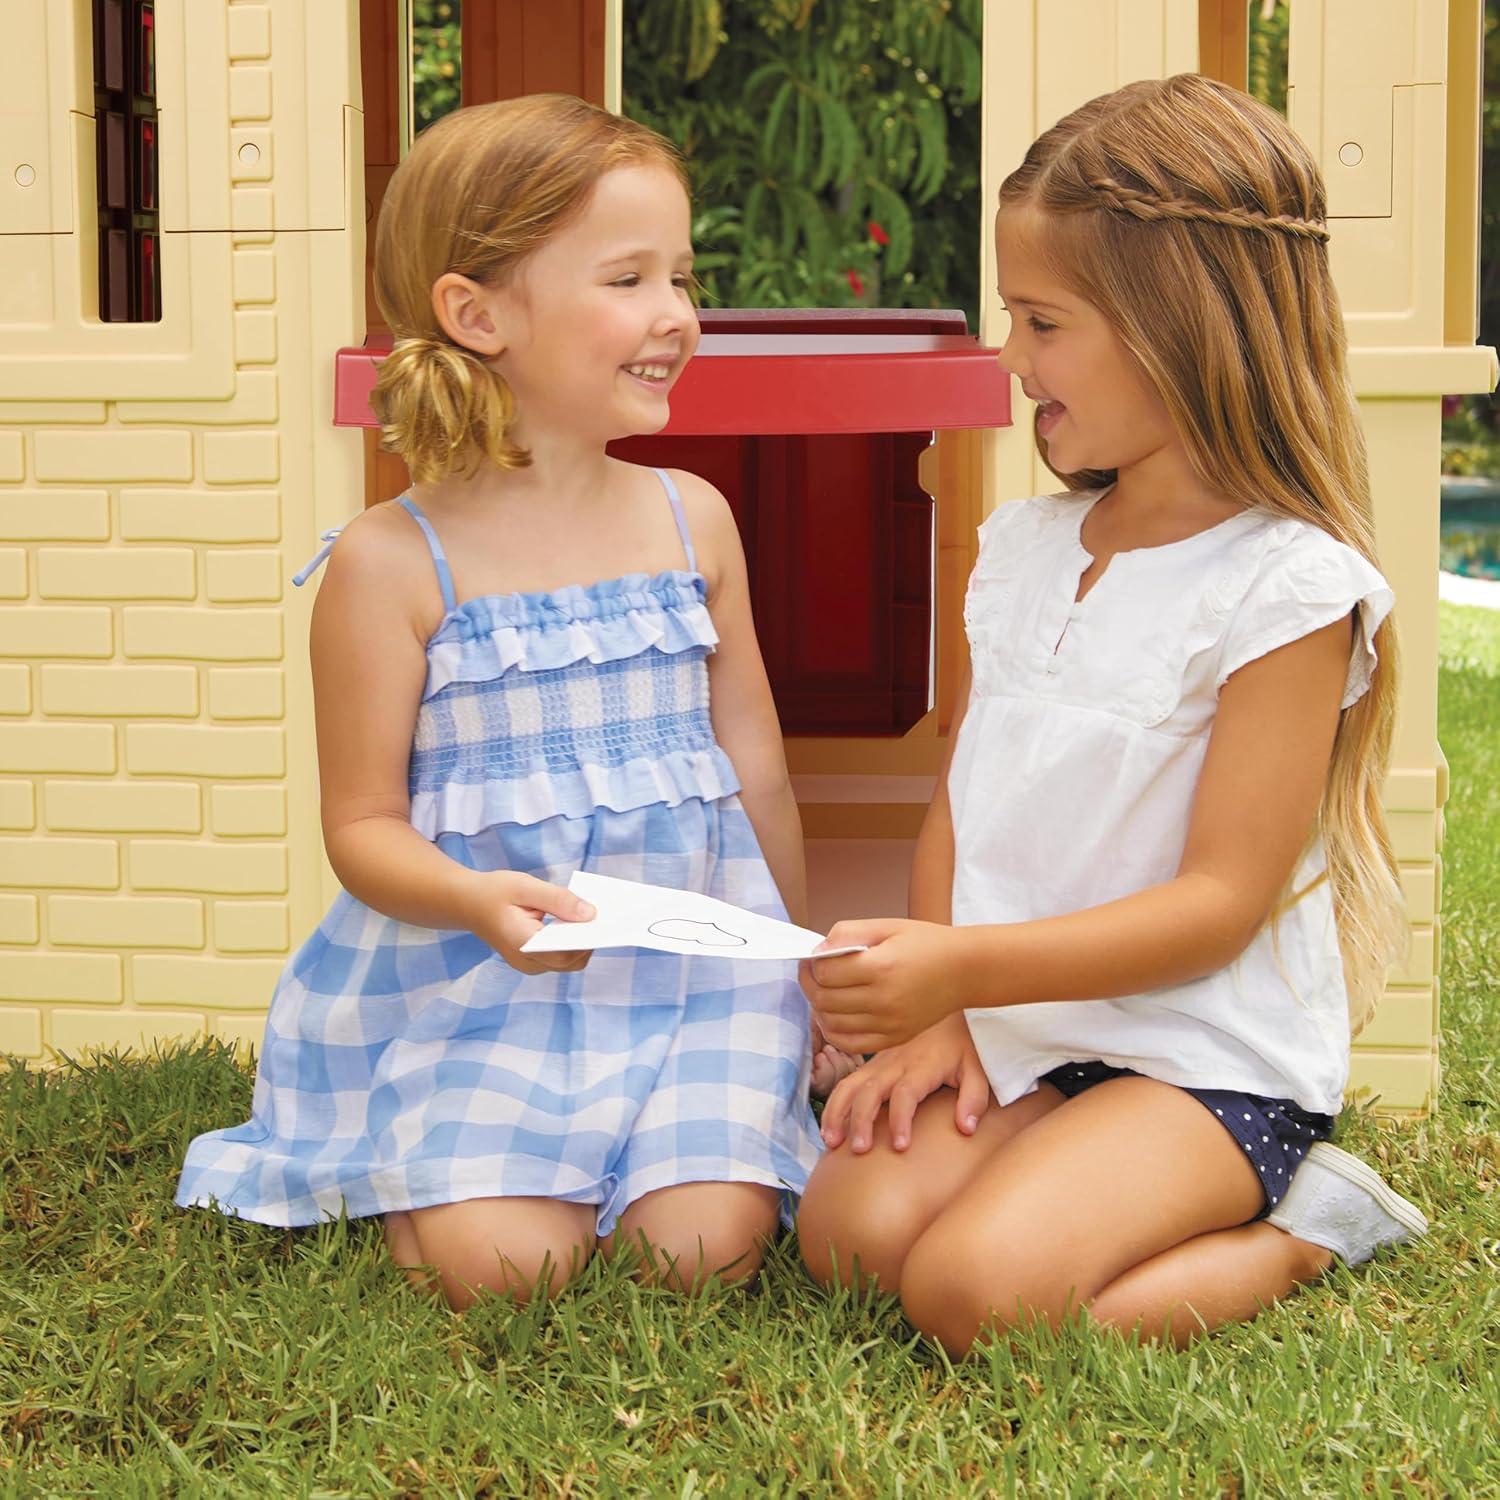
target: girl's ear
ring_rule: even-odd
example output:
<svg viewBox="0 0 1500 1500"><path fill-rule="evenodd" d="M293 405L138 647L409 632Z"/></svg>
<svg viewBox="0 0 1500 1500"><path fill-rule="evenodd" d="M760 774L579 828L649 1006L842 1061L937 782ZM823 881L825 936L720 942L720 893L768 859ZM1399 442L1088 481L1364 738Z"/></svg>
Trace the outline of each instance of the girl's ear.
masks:
<svg viewBox="0 0 1500 1500"><path fill-rule="evenodd" d="M501 300L495 291L472 279L455 272L447 272L438 278L432 287L432 304L438 324L452 342L485 358L492 358L504 352L508 342L503 324Z"/></svg>

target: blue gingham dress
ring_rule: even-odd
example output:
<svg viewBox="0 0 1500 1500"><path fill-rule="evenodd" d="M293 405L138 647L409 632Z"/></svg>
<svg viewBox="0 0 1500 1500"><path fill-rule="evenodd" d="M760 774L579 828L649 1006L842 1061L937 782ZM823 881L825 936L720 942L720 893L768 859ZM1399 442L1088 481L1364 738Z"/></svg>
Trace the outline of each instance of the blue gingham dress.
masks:
<svg viewBox="0 0 1500 1500"><path fill-rule="evenodd" d="M629 1204L655 1189L695 1181L746 1181L801 1193L820 1147L809 1105L809 1014L788 965L637 950L601 950L580 973L522 975L469 932L432 930L387 918L344 892L282 974L271 1002L248 1123L198 1136L187 1151L176 1200L283 1227L494 1196L537 1196L595 1205L600 1236ZM676 491L662 473L690 566L531 594L484 596L457 605L444 552L424 515L403 496L432 550L447 613L432 639L409 767L412 824L452 858L474 869L512 868L564 886L575 869L697 891L779 918L786 914L741 802L733 767L711 732L706 657L717 640Z"/></svg>

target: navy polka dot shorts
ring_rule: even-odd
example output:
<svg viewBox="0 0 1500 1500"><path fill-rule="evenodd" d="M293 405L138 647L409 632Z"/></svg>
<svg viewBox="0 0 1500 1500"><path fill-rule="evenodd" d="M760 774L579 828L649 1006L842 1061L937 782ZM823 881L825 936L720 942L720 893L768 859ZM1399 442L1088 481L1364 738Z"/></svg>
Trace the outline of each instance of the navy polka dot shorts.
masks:
<svg viewBox="0 0 1500 1500"><path fill-rule="evenodd" d="M1266 1201L1258 1218L1276 1207L1310 1144L1331 1137L1335 1117L1304 1110L1291 1101L1226 1090L1183 1089L1215 1115L1243 1149L1260 1174ZM1068 1099L1112 1078L1143 1075L1095 1061L1065 1064L1042 1077Z"/></svg>

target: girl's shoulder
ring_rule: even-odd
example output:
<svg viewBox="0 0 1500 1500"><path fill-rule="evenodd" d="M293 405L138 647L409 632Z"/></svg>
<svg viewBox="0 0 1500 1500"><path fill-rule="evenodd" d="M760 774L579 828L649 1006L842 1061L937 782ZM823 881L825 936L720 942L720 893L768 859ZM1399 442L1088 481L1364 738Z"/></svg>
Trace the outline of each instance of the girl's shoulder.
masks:
<svg viewBox="0 0 1500 1500"><path fill-rule="evenodd" d="M443 605L433 557L417 522L395 498L365 509L345 525L331 547L319 597L378 597L383 610L396 615L409 615L417 626L431 631L443 615Z"/></svg>
<svg viewBox="0 0 1500 1500"><path fill-rule="evenodd" d="M1218 612L1224 620L1222 649L1217 674L1218 687L1241 666L1285 644L1351 615L1356 616L1356 635L1342 707L1349 707L1369 685L1377 662L1375 636L1396 603L1391 588L1375 564L1357 550L1312 523L1266 512L1239 544L1237 564L1219 584Z"/></svg>
<svg viewBox="0 0 1500 1500"><path fill-rule="evenodd" d="M1084 514L1101 492L1096 490L1058 492L1001 502L978 527L980 562L990 568L1002 561L1016 561L1036 548L1050 544L1066 546L1070 539L1076 539Z"/></svg>
<svg viewBox="0 0 1500 1500"><path fill-rule="evenodd" d="M397 577L406 572L418 574L424 561L430 572L429 549L425 544L418 524L396 498L366 508L344 525L333 544L329 557L330 569L336 564L346 573L357 574L376 569L393 569Z"/></svg>
<svg viewBox="0 0 1500 1500"><path fill-rule="evenodd" d="M704 577L710 593L714 593L723 574L726 562L742 556L742 544L738 527L729 501L715 485L700 475L687 470L665 469L656 471L670 479L680 499L684 521L696 555L698 570ZM650 482L658 484L657 476L653 474Z"/></svg>
<svg viewBox="0 0 1500 1500"><path fill-rule="evenodd" d="M1234 551L1247 602L1266 594L1282 600L1348 598L1356 600L1374 592L1389 591L1389 585L1375 564L1354 548L1311 522L1266 512L1251 512L1252 526L1238 541Z"/></svg>
<svg viewBox="0 0 1500 1500"><path fill-rule="evenodd" d="M714 484L702 476L691 471L667 468L656 470L644 470L653 485L659 485L658 476L663 474L671 481L680 497L684 512L690 525L697 523L709 526L733 525L733 515L728 500Z"/></svg>

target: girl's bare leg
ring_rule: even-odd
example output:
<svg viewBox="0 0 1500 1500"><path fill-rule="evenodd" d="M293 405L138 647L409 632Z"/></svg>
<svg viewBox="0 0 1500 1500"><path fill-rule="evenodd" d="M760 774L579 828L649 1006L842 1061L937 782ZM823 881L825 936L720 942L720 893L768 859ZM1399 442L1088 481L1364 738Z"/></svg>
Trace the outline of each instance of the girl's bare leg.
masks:
<svg viewBox="0 0 1500 1500"><path fill-rule="evenodd" d="M1154 1258L1191 1240L1245 1224L1264 1204L1258 1176L1242 1149L1202 1105L1179 1089L1143 1077L1113 1079L1063 1103L994 1149L910 1247L901 1270L899 1288L907 1317L922 1331L959 1357L979 1337L1030 1319L1057 1323ZM1217 1264L1210 1241L1195 1260L1208 1286L1220 1284L1231 1271ZM1140 1286L1142 1309L1150 1282Z"/></svg>
<svg viewBox="0 0 1500 1500"><path fill-rule="evenodd" d="M429 1289L431 1276L421 1262L421 1254L409 1211L392 1211L384 1215L384 1236L388 1252L397 1266L403 1268L408 1283L420 1290Z"/></svg>
<svg viewBox="0 0 1500 1500"><path fill-rule="evenodd" d="M1089 1307L1093 1318L1126 1331L1138 1330L1142 1339L1160 1339L1184 1348L1193 1339L1225 1323L1248 1321L1299 1286L1320 1277L1333 1261L1333 1253L1260 1221L1195 1237L1128 1270L1096 1295Z"/></svg>
<svg viewBox="0 0 1500 1500"><path fill-rule="evenodd" d="M918 1105L907 1150L896 1152L891 1145L885 1109L876 1119L871 1150L857 1156L847 1143L824 1154L814 1171L800 1205L797 1226L802 1257L813 1276L825 1284L850 1284L857 1275L895 1291L908 1250L1000 1147L1063 1103L1062 1094L1047 1084L1005 1108L993 1107L983 1115L973 1136L962 1135L955 1123L955 1092L944 1087Z"/></svg>
<svg viewBox="0 0 1500 1500"><path fill-rule="evenodd" d="M386 1241L395 1262L408 1270L408 1279L419 1285L429 1284L431 1266L444 1297L456 1311L469 1306L481 1290L505 1294L523 1302L529 1300L547 1271L546 1295L554 1294L584 1268L594 1248L595 1207L542 1198L511 1197L476 1199L385 1215Z"/></svg>
<svg viewBox="0 0 1500 1500"><path fill-rule="evenodd" d="M641 1258L640 1274L646 1279L683 1290L697 1290L710 1280L725 1282L743 1281L761 1268L765 1245L778 1227L781 1191L765 1185L742 1182L691 1182L654 1190L631 1203L620 1217L615 1232L600 1243L606 1256L623 1249Z"/></svg>

